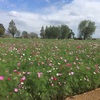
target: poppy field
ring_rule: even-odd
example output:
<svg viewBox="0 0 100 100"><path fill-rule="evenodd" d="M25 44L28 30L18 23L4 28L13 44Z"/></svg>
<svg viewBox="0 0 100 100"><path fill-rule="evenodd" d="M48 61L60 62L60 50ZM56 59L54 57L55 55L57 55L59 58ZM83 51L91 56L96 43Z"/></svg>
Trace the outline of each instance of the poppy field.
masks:
<svg viewBox="0 0 100 100"><path fill-rule="evenodd" d="M87 91L100 87L100 40L68 40L38 39L8 39L4 38L6 39L0 39L0 100L52 100L64 100L66 97L86 92Z"/></svg>

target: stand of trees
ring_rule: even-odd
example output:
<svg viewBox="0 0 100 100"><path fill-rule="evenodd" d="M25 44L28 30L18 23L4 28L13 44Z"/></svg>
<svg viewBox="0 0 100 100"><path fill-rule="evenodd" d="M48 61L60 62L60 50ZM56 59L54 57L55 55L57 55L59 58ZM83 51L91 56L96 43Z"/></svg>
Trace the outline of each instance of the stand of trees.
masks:
<svg viewBox="0 0 100 100"><path fill-rule="evenodd" d="M80 22L78 26L78 32L79 30L78 37L79 38L74 38L74 34L75 35L73 31L66 25L56 26L48 26L50 27L46 26L45 29L42 25L40 32L40 34L41 38L54 39L58 38L59 39L66 39L73 38L77 40L87 39L92 38L93 32L94 34L96 29L95 22L93 22L90 20L84 20ZM13 38L16 37L31 38L38 38L38 35L37 34L33 32L29 33L27 31L23 31L22 33L18 30L14 21L12 20L11 20L8 27L8 30L5 31L5 29L3 25L4 24L0 24L0 37L4 37L11 36L11 34Z"/></svg>
<svg viewBox="0 0 100 100"><path fill-rule="evenodd" d="M5 38L10 37L14 37L12 38L16 37L19 38L17 37L28 38L38 38L38 35L37 34L33 32L29 33L27 31L23 31L22 33L18 30L14 21L12 20L11 20L8 27L8 30L5 31L5 29L3 25L4 24L0 24L0 37L7 37Z"/></svg>
<svg viewBox="0 0 100 100"><path fill-rule="evenodd" d="M66 25L63 25L59 26L52 26L48 27L46 26L45 30L43 26L42 25L40 32L40 33L41 38L45 38L52 39L50 38L56 39L54 38L62 39L69 38L73 37L74 39L74 34L72 30Z"/></svg>

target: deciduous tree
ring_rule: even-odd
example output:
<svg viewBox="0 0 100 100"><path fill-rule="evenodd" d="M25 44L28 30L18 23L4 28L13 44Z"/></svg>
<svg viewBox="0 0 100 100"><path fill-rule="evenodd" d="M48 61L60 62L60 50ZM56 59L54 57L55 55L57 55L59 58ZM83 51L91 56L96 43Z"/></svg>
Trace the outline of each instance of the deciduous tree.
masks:
<svg viewBox="0 0 100 100"><path fill-rule="evenodd" d="M17 30L15 23L12 19L11 22L9 24L9 29L8 27L9 32L12 34L13 38L15 34L16 34Z"/></svg>
<svg viewBox="0 0 100 100"><path fill-rule="evenodd" d="M22 37L25 38L29 38L28 32L27 31L23 31L22 33Z"/></svg>
<svg viewBox="0 0 100 100"><path fill-rule="evenodd" d="M82 38L82 36L84 40L89 37L91 37L91 35L95 32L96 26L95 27L95 22L93 22L89 20L84 20L82 21L81 21L78 27L79 33L78 35L80 35L77 37Z"/></svg>
<svg viewBox="0 0 100 100"><path fill-rule="evenodd" d="M0 37L4 35L5 29L3 25L4 24L0 24Z"/></svg>
<svg viewBox="0 0 100 100"><path fill-rule="evenodd" d="M42 25L40 32L40 36L43 38L45 38L45 31L43 26Z"/></svg>

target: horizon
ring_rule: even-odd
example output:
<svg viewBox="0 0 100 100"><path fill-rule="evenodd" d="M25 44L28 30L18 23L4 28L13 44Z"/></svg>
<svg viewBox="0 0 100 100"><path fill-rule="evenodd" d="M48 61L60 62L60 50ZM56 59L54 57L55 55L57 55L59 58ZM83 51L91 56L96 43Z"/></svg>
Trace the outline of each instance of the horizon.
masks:
<svg viewBox="0 0 100 100"><path fill-rule="evenodd" d="M100 20L99 22L100 14L100 1L98 0L84 0L84 2L79 0L43 0L15 0L0 0L0 23L2 23L4 25L5 29L8 29L9 23L11 20L15 20L14 21L18 30L22 31L33 32L37 33L39 36L42 25L43 26L45 27L48 26L58 26L63 24L68 25L70 29L72 29L75 34L76 37L77 35L78 31L78 24L83 20L90 20L95 22L96 28L95 34L93 34L93 38L100 38L100 32L99 34L100 28Z"/></svg>

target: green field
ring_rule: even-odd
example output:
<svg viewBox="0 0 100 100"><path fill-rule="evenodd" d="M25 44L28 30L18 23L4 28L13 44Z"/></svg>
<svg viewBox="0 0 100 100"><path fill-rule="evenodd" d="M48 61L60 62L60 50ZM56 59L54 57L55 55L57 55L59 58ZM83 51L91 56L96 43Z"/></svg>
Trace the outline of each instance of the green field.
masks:
<svg viewBox="0 0 100 100"><path fill-rule="evenodd" d="M100 87L100 40L68 40L38 39L0 39L0 100L52 100L62 100L68 96L74 95L86 92L87 91Z"/></svg>

